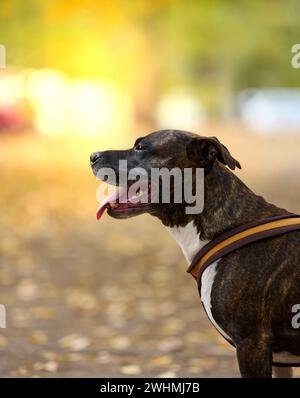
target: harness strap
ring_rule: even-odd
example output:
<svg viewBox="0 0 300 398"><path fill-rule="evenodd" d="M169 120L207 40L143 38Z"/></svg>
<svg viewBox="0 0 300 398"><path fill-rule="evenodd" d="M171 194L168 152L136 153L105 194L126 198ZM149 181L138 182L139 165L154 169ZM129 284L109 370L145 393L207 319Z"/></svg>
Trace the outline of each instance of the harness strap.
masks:
<svg viewBox="0 0 300 398"><path fill-rule="evenodd" d="M242 247L254 242L271 237L277 236L282 234L300 229L300 216L295 214L291 214L289 215L277 216L243 225L221 235L204 246L196 255L188 269L187 272L192 274L198 281L198 284L201 280L201 275L208 266L222 257Z"/></svg>

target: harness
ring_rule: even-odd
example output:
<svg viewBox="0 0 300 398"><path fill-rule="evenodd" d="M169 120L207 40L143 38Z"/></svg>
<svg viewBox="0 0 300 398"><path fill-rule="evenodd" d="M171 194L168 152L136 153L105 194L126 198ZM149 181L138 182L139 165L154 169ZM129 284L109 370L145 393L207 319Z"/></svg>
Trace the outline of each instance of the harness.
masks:
<svg viewBox="0 0 300 398"><path fill-rule="evenodd" d="M219 259L238 249L255 242L272 237L278 236L296 230L300 230L300 216L295 214L275 216L265 219L245 224L222 234L208 243L196 254L187 271L189 273L197 280L199 287L201 284L201 276L207 267Z"/></svg>

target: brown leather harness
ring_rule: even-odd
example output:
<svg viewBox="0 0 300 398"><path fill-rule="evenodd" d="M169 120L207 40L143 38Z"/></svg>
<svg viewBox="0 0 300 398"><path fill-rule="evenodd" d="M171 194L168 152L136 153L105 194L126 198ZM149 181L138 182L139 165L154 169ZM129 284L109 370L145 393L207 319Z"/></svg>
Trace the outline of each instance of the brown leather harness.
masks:
<svg viewBox="0 0 300 398"><path fill-rule="evenodd" d="M201 277L205 269L211 264L219 259L240 248L263 239L278 236L296 230L300 230L300 216L295 214L289 214L291 215L276 216L243 225L233 229L217 237L204 246L195 256L187 271L189 273L196 279L199 286L201 283Z"/></svg>

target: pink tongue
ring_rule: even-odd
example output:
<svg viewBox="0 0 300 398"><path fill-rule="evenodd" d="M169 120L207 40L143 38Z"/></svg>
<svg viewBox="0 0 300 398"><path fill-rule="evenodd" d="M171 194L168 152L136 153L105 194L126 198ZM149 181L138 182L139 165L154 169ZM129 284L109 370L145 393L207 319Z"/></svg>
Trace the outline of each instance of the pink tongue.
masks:
<svg viewBox="0 0 300 398"><path fill-rule="evenodd" d="M126 195L127 197L127 189L122 187L118 187L117 190L110 195L108 196L102 201L97 210L96 215L97 220L99 220L102 216L106 209L108 204L116 202L117 200L122 198Z"/></svg>
<svg viewBox="0 0 300 398"><path fill-rule="evenodd" d="M100 205L97 210L96 215L96 219L99 220L105 211L106 210L106 206L105 205L103 206Z"/></svg>

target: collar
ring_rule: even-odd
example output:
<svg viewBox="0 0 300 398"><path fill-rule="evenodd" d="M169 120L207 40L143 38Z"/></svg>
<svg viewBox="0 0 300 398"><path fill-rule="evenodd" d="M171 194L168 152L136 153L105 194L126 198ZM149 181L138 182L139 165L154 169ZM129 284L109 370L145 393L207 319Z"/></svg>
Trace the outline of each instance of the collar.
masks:
<svg viewBox="0 0 300 398"><path fill-rule="evenodd" d="M295 214L289 214L287 215L276 216L253 222L245 224L222 234L208 243L198 252L187 270L199 283L201 280L201 275L208 266L222 257L242 247L254 242L264 239L300 229L300 216Z"/></svg>

